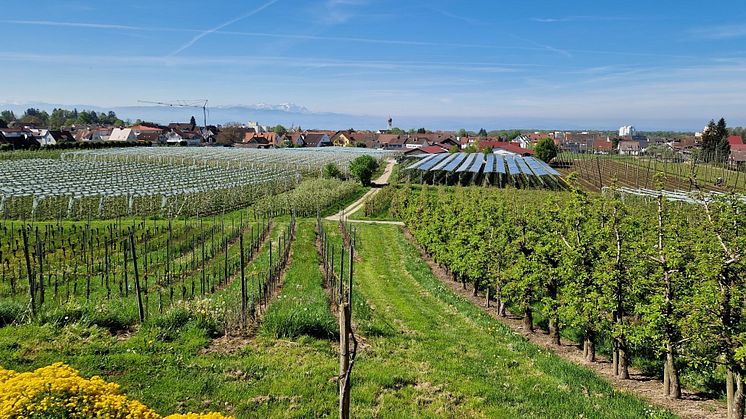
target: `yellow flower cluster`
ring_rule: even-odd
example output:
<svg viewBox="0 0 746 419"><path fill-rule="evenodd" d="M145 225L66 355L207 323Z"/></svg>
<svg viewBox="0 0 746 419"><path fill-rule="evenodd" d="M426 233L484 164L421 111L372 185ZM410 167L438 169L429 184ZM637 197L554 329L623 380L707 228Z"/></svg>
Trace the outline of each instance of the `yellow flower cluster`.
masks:
<svg viewBox="0 0 746 419"><path fill-rule="evenodd" d="M62 363L56 363L32 372L20 373L0 367L0 418L54 417L124 419L162 419L159 415L139 401L131 400L121 393L117 384L107 382L97 376L87 379L80 376L78 371ZM229 419L218 413L199 414L189 413L168 416L164 419Z"/></svg>

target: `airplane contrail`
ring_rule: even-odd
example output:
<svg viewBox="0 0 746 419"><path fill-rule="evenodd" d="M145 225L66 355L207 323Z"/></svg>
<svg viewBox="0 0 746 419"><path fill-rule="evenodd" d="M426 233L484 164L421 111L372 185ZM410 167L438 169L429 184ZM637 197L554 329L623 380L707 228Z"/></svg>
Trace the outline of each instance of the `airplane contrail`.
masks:
<svg viewBox="0 0 746 419"><path fill-rule="evenodd" d="M201 39L239 21L252 16L260 12L278 2L280 0L271 0L248 13L230 20L220 25L202 32L195 36L189 41L167 56L175 56L192 46Z"/></svg>

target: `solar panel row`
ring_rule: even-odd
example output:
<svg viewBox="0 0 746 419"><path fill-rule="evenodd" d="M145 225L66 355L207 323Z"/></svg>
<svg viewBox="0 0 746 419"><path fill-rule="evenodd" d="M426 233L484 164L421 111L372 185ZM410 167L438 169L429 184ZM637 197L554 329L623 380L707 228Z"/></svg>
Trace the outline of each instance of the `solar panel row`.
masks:
<svg viewBox="0 0 746 419"><path fill-rule="evenodd" d="M524 157L511 155L489 154L485 156L478 153L460 153L448 154L444 153L425 157L421 160L410 165L406 169L416 169L426 171L441 171L462 173L467 171L471 173L492 173L516 175L524 174L528 176L561 176L561 174L544 162L534 157Z"/></svg>

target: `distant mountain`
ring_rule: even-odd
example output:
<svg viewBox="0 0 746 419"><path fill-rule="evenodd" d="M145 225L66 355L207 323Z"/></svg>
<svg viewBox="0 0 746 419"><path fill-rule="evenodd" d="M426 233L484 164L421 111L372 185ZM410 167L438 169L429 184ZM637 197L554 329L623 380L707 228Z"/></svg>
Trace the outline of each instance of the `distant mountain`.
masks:
<svg viewBox="0 0 746 419"><path fill-rule="evenodd" d="M245 123L249 121L254 121L263 125L274 125L281 124L288 127L295 126L309 129L313 128L324 129L347 129L353 127L357 129L381 129L386 127L386 122L384 117L361 116L345 114L312 112L308 108L293 103L273 104L262 104L249 105L220 105L207 108L207 123L211 125L224 124L230 122L238 122ZM29 108L36 108L50 112L55 108L74 109L101 112L114 111L120 119L134 121L138 119L145 121L167 124L171 122L188 122L192 115L201 124L204 118L202 109L198 107L191 108L150 105L104 107L94 105L74 104L55 104L39 102L32 103L0 103L0 110L12 110L19 117Z"/></svg>
<svg viewBox="0 0 746 419"><path fill-rule="evenodd" d="M377 130L386 128L388 116L357 115L325 112L315 112L303 106L291 103L275 104L260 103L251 105L219 105L208 107L207 123L211 125L219 125L231 122L245 123L251 121L270 126L281 124L289 128L299 126L305 129L320 129L339 130L353 128L359 130ZM597 130L616 131L623 123L612 119L579 121L563 119L530 117L493 117L423 116L398 117L394 116L394 126L406 129L424 127L431 130L457 130L461 128L476 131L482 128L489 130L513 129L562 130ZM167 124L171 122L188 122L192 115L200 125L203 121L203 113L201 107L187 108L163 106L129 106L109 107L75 104L40 103L0 103L0 110L13 110L19 118L27 108L38 108L50 112L55 108L90 110L101 112L114 111L120 119L134 121L138 119L145 121ZM643 131L666 130L685 130L692 131L701 129L701 124L695 123L688 119L671 119L665 120L653 118L645 119L636 118L634 124Z"/></svg>
<svg viewBox="0 0 746 419"><path fill-rule="evenodd" d="M277 111L281 111L291 113L310 113L310 111L305 107L291 103L277 104L278 105L260 103L262 104L250 105L245 106L246 108L258 110ZM223 106L219 106L215 108L223 108Z"/></svg>

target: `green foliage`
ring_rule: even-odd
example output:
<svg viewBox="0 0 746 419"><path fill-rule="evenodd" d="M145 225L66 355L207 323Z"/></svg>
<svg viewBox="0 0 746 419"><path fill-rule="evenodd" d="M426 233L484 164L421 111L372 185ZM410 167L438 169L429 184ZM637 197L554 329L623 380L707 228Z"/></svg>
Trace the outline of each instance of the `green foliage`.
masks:
<svg viewBox="0 0 746 419"><path fill-rule="evenodd" d="M373 195L365 200L363 208L363 213L366 218L371 219L384 219L389 218L388 216L392 201L393 198L396 193L395 187L391 186L386 186L379 191L378 193Z"/></svg>
<svg viewBox="0 0 746 419"><path fill-rule="evenodd" d="M534 149L538 158L547 163L548 163L557 156L558 152L558 148L552 139L548 138L542 138L537 144Z"/></svg>
<svg viewBox="0 0 746 419"><path fill-rule="evenodd" d="M287 134L288 131L287 130L283 125L278 124L273 128L273 132L280 136L283 135Z"/></svg>
<svg viewBox="0 0 746 419"><path fill-rule="evenodd" d="M358 157L351 162L349 168L350 173L364 186L370 186L373 175L379 166L378 160L368 155L364 155L359 157Z"/></svg>
<svg viewBox="0 0 746 419"><path fill-rule="evenodd" d="M706 206L662 201L660 219L657 202L628 196L622 200L612 188L605 196L587 195L577 189L567 193L466 188L438 188L403 185L392 199L391 211L402 218L418 240L437 262L447 267L455 279L474 284L476 289L489 290L499 303L507 303L515 312L529 316L535 313L564 329L565 337L576 336L590 344L609 345L603 352L622 347L632 362L653 367L655 373L661 373L661 357L672 351L675 367L682 370L681 376L693 385L716 385L702 390L718 392L725 379L722 370L714 360L722 359L734 372L746 366L746 320L732 315L744 311L746 262L740 256L746 248L744 212L746 205L736 198L722 197Z"/></svg>
<svg viewBox="0 0 746 419"><path fill-rule="evenodd" d="M295 189L282 193L266 196L258 200L254 207L258 213L288 214L292 212L299 216L314 216L320 210L323 214L327 208L332 207L353 197L358 196L362 188L356 183L332 179L310 179L300 183Z"/></svg>
<svg viewBox="0 0 746 419"><path fill-rule="evenodd" d="M323 171L323 177L327 179L334 179L345 180L345 176L339 168L337 164L331 162L324 166Z"/></svg>

